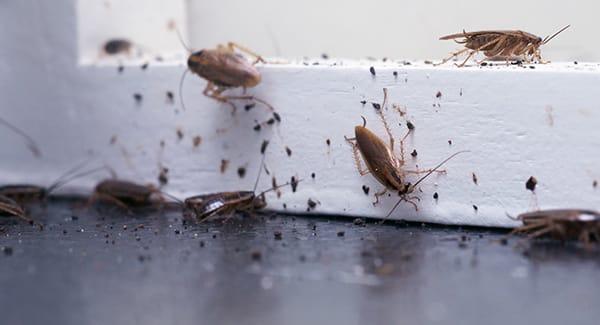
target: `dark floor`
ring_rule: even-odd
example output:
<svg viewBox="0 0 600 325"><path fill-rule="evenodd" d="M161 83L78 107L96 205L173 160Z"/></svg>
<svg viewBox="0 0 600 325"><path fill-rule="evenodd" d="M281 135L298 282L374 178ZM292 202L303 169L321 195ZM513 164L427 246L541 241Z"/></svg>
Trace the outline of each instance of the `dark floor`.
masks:
<svg viewBox="0 0 600 325"><path fill-rule="evenodd" d="M184 225L178 212L137 212L134 218L110 206L100 206L86 212L71 206L81 203L64 199L52 201L45 209L34 208L34 216L47 224L43 232L23 223L4 222L0 227L0 315L3 324L430 324L597 324L600 313L600 250L586 250L576 245L547 242L517 247L519 240L513 237L506 246L501 243L503 232L476 229L447 228L397 223L356 225L350 220L284 216L237 217L224 224L220 221Z"/></svg>

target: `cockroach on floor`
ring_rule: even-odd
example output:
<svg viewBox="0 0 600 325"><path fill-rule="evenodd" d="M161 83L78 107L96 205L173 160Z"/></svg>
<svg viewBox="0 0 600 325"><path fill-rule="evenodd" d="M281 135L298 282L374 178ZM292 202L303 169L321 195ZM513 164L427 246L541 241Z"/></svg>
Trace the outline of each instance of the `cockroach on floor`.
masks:
<svg viewBox="0 0 600 325"><path fill-rule="evenodd" d="M10 123L6 120L0 117L0 123L12 131L20 136L25 140L27 147L35 157L41 157L41 152L38 146L34 140L26 133L20 129Z"/></svg>
<svg viewBox="0 0 600 325"><path fill-rule="evenodd" d="M457 64L458 67L463 67L469 59L480 51L483 51L485 57L479 64L486 60L507 61L522 60L529 64L535 60L541 63L547 63L542 60L540 48L569 27L568 25L554 34L543 39L535 35L519 30L495 30L471 32L465 32L443 36L439 40L453 40L459 44L464 44L465 48L452 54L437 65L441 65L458 56L464 53L468 53L467 57L461 64Z"/></svg>
<svg viewBox="0 0 600 325"><path fill-rule="evenodd" d="M155 204L162 204L166 202L165 196L166 194L152 184L146 185L141 185L130 181L115 179L106 179L97 184L86 206L89 206L100 199L114 204L128 211L130 210L130 207L143 207Z"/></svg>
<svg viewBox="0 0 600 325"><path fill-rule="evenodd" d="M434 172L445 172L438 169L448 161L464 151L455 153L432 169L411 171L404 169L404 141L414 129L410 129L400 142L400 157L396 157L394 153L394 139L388 124L383 114L382 109L386 107L387 101L387 89L384 88L384 99L380 109L376 109L383 123L389 138L389 145L368 129L366 127L366 119L362 117L364 125L355 127L355 137L351 138L345 137L346 141L352 146L356 166L361 176L371 173L376 178L378 182L385 186L382 191L375 193L376 200L372 203L375 205L379 202L379 197L387 193L388 190L397 192L400 198L393 208L384 219L387 219L401 202L405 201L413 205L417 211L418 209L417 204L412 200L419 200L419 198L414 196L409 196L416 188L419 184ZM426 174L413 184L406 181L407 174ZM362 156L367 168L365 171L362 167L360 156Z"/></svg>
<svg viewBox="0 0 600 325"><path fill-rule="evenodd" d="M592 210L576 209L557 209L555 210L543 210L521 214L515 218L510 219L521 220L524 225L513 230L510 234L527 234L528 239L536 238L547 235L560 240L567 240L576 239L588 246L592 241L600 242L600 213Z"/></svg>
<svg viewBox="0 0 600 325"><path fill-rule="evenodd" d="M0 194L21 204L37 201L43 201L53 192L71 181L94 173L104 168L105 167L95 168L78 173L79 170L85 166L85 163L77 166L68 171L60 177L48 187L44 187L36 185L26 184L12 184L0 186Z"/></svg>
<svg viewBox="0 0 600 325"><path fill-rule="evenodd" d="M25 212L23 208L16 202L8 197L4 196L5 195L0 195L0 217L17 217L31 224L34 222L27 217Z"/></svg>
<svg viewBox="0 0 600 325"><path fill-rule="evenodd" d="M265 198L265 194L291 184L289 182L276 186L262 192L257 195L256 190L264 164L264 154L263 156L260 169L252 191L240 191L215 193L195 196L187 198L182 202L185 209L193 211L197 219L201 222L218 215L227 215L231 216L234 212L242 212L240 211L250 212L262 209L267 206Z"/></svg>
<svg viewBox="0 0 600 325"><path fill-rule="evenodd" d="M183 74L180 81L179 90L180 99L184 110L182 88L185 77L189 70L193 73L204 79L208 82L203 92L205 96L212 98L222 103L229 104L235 112L236 107L233 101L238 100L249 100L259 102L268 108L271 112L275 111L273 107L265 101L252 95L224 95L223 92L229 89L241 87L245 90L257 86L261 81L261 73L256 69L255 65L259 62L266 62L261 56L242 46L232 42L228 42L227 45L218 45L216 49L204 49L197 51L190 50L184 43L181 37L178 33L182 45L187 49L190 54L187 61L187 69ZM254 62L250 62L240 53L244 53L254 58Z"/></svg>

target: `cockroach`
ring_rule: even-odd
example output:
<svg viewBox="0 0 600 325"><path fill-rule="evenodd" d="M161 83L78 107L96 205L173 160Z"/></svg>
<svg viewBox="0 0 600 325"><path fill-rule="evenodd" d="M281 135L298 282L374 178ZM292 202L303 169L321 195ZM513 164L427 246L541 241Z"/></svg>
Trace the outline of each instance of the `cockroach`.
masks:
<svg viewBox="0 0 600 325"><path fill-rule="evenodd" d="M189 197L184 200L183 205L185 209L193 211L197 219L201 222L218 215L230 215L234 213L243 211L247 212L251 212L262 209L267 206L265 195L266 193L277 190L285 186L290 185L290 182L277 186L275 186L256 195L256 190L264 164L264 154L261 166L253 190L248 191L221 192Z"/></svg>
<svg viewBox="0 0 600 325"><path fill-rule="evenodd" d="M555 210L544 210L520 214L515 218L509 217L514 220L520 220L524 225L515 229L510 234L527 234L528 239L536 238L547 235L560 240L578 239L586 245L588 245L593 241L600 242L600 213L592 210L578 209L557 209Z"/></svg>
<svg viewBox="0 0 600 325"><path fill-rule="evenodd" d="M241 87L245 90L256 86L260 83L262 78L261 74L255 66L259 62L265 63L266 61L259 55L247 48L233 42L228 42L227 45L218 45L216 49L204 49L197 51L192 51L183 41L179 32L178 35L182 44L190 54L187 61L187 68L183 74L180 81L179 90L180 99L184 110L182 88L185 77L189 70L193 73L204 79L208 82L203 92L204 95L222 103L229 104L235 112L236 107L233 101L238 100L248 100L258 102L262 104L272 112L276 110L267 102L261 99L251 95L246 95L236 96L223 94L226 90ZM242 53L253 57L254 61L250 62Z"/></svg>
<svg viewBox="0 0 600 325"><path fill-rule="evenodd" d="M0 195L13 200L20 204L36 201L43 201L53 192L71 181L94 173L104 168L104 167L95 168L90 170L78 173L79 170L85 166L85 162L71 169L61 176L54 182L50 186L46 187L28 184L12 184L0 186Z"/></svg>
<svg viewBox="0 0 600 325"><path fill-rule="evenodd" d="M35 141L26 133L17 127L13 125L6 120L0 117L0 123L12 131L20 136L25 140L27 147L35 157L41 157L41 151Z"/></svg>
<svg viewBox="0 0 600 325"><path fill-rule="evenodd" d="M25 212L23 208L14 200L4 195L0 195L0 217L17 217L28 222L28 223L32 223L32 220L27 217Z"/></svg>
<svg viewBox="0 0 600 325"><path fill-rule="evenodd" d="M98 200L103 200L114 204L128 211L130 210L130 207L143 207L152 205L157 203L161 204L165 202L166 200L164 196L165 194L158 188L151 184L147 185L141 185L130 181L115 179L106 179L97 184L86 206L89 206Z"/></svg>
<svg viewBox="0 0 600 325"><path fill-rule="evenodd" d="M363 125L355 126L355 137L351 138L345 137L346 141L352 146L356 166L361 176L371 173L385 188L381 191L374 194L376 199L373 203L375 206L379 201L379 197L387 193L388 190L397 192L400 198L393 208L384 219L387 219L401 202L405 201L413 205L417 211L418 209L417 204L412 200L419 200L419 198L410 195L422 181L435 172L445 172L439 170L440 167L460 153L464 153L465 151L457 152L449 157L432 169L411 171L404 169L404 141L414 129L409 129L407 133L400 142L400 157L396 157L394 153L394 139L388 124L381 110L376 110L380 117L383 123L389 138L389 145L368 129L366 127L366 120L363 116ZM407 174L426 174L413 184L406 181ZM387 89L383 88L384 98L382 106L385 109L387 101ZM361 155L368 169L363 169L360 158Z"/></svg>
<svg viewBox="0 0 600 325"><path fill-rule="evenodd" d="M496 30L469 32L464 31L460 33L443 36L439 40L453 40L459 44L464 44L465 48L452 54L437 65L441 65L458 56L464 53L468 53L467 57L461 64L457 64L458 67L463 67L471 57L481 51L484 53L485 57L480 63L486 60L498 60L502 61L519 60L530 63L536 60L540 63L547 63L542 60L540 47L546 44L555 37L570 27L570 24L555 33L543 39L535 35L519 30Z"/></svg>

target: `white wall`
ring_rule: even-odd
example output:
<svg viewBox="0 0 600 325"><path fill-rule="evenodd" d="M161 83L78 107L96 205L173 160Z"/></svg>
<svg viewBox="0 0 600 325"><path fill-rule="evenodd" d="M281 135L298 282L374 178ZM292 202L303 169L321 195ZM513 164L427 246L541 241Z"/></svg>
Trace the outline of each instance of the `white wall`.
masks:
<svg viewBox="0 0 600 325"><path fill-rule="evenodd" d="M565 60L596 61L600 59L600 45L597 41L599 2L594 0L584 0L558 4L552 1L532 0L528 1L516 0L493 1L475 0L438 1L432 0L409 1L403 0L375 0L369 1L323 0L286 1L278 0L222 0L216 1L188 0L190 5L188 16L192 32L192 39L194 47L211 47L218 43L233 40L244 44L268 56L317 56L324 52L336 57L360 58L368 56L414 59L438 59L457 47L455 43L436 40L442 35L467 30L496 29L522 29L541 36L545 36L568 24L573 24L572 28L546 46L543 52L550 60Z"/></svg>

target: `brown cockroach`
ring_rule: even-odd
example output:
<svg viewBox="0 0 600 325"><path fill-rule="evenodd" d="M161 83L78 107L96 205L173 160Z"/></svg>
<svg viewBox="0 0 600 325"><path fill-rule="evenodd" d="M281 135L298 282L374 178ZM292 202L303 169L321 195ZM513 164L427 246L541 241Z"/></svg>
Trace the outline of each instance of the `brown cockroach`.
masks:
<svg viewBox="0 0 600 325"><path fill-rule="evenodd" d="M37 201L44 201L51 193L70 182L74 180L94 173L105 168L103 167L95 168L82 172L78 173L79 170L84 167L86 163L85 162L73 168L62 175L54 182L50 186L46 187L29 184L12 184L0 186L0 195L4 196L17 202L20 204Z"/></svg>
<svg viewBox="0 0 600 325"><path fill-rule="evenodd" d="M527 234L528 239L536 238L547 235L560 240L578 239L587 246L593 241L600 242L600 213L592 210L576 209L558 209L554 210L544 210L520 214L515 218L509 217L514 220L520 220L524 225L515 229L510 234Z"/></svg>
<svg viewBox="0 0 600 325"><path fill-rule="evenodd" d="M32 153L35 157L41 157L41 152L38 146L34 140L26 133L20 129L10 123L4 119L0 117L0 124L4 125L5 126L12 131L20 136L25 140L27 147Z"/></svg>
<svg viewBox="0 0 600 325"><path fill-rule="evenodd" d="M443 36L439 40L453 40L459 44L464 44L465 48L452 54L437 65L441 65L458 56L464 53L468 53L467 57L461 64L457 64L458 67L463 67L471 57L481 51L484 53L485 57L480 63L486 60L499 60L501 61L522 60L528 63L532 62L536 60L540 63L547 63L542 60L540 48L569 27L568 25L554 34L543 39L533 34L518 30L494 30L471 32L465 32Z"/></svg>
<svg viewBox="0 0 600 325"><path fill-rule="evenodd" d="M130 210L130 207L140 207L149 206L157 203L161 204L165 202L164 193L157 187L151 184L145 185L138 184L130 181L115 179L106 179L97 184L86 206L89 206L98 200L104 200L112 203L128 211Z"/></svg>
<svg viewBox="0 0 600 325"><path fill-rule="evenodd" d="M33 221L27 217L25 212L23 208L15 201L10 198L0 194L0 217L17 217L21 219L26 221L31 224Z"/></svg>
<svg viewBox="0 0 600 325"><path fill-rule="evenodd" d="M373 203L375 206L379 201L379 197L387 193L388 190L398 193L400 198L391 211L387 215L384 220L387 219L401 202L405 201L413 205L417 211L418 209L417 204L412 200L419 200L419 198L409 196L416 188L419 184L434 172L445 172L438 169L457 155L466 151L457 152L446 159L432 169L411 171L404 169L404 141L414 129L410 129L400 142L401 148L400 157L396 157L394 153L394 139L388 124L381 110L386 107L387 99L387 89L384 88L384 98L383 103L377 111L383 123L389 138L389 145L368 129L366 127L366 120L363 116L363 125L355 126L355 137L351 138L345 137L346 141L352 146L356 166L361 176L371 173L385 188L381 191L374 194L376 199ZM425 174L413 184L406 181L407 174ZM361 155L366 165L367 169L363 169L361 162L360 157Z"/></svg>
<svg viewBox="0 0 600 325"><path fill-rule="evenodd" d="M187 61L187 68L181 78L179 88L180 101L184 110L182 88L185 77L189 70L193 73L204 79L208 82L203 92L204 95L220 102L228 104L232 107L235 113L236 107L233 101L238 100L247 100L259 102L269 109L271 112L275 112L274 108L267 102L261 99L251 95L224 95L223 92L229 89L241 87L245 90L257 86L262 80L261 74L255 66L259 62L266 62L262 57L247 48L232 42L228 42L227 45L218 45L216 49L204 49L197 51L193 51L185 45L179 33L178 35L182 44L190 54ZM248 61L241 53L248 55L254 58L253 62Z"/></svg>
<svg viewBox="0 0 600 325"><path fill-rule="evenodd" d="M222 192L195 196L187 198L182 203L185 209L193 211L199 221L204 221L214 216L221 215L227 215L231 216L234 212L251 212L262 209L267 206L265 195L266 193L277 190L285 186L290 185L290 181L281 185L275 186L256 195L256 190L264 164L264 154L263 156L260 169L252 191L244 191Z"/></svg>

